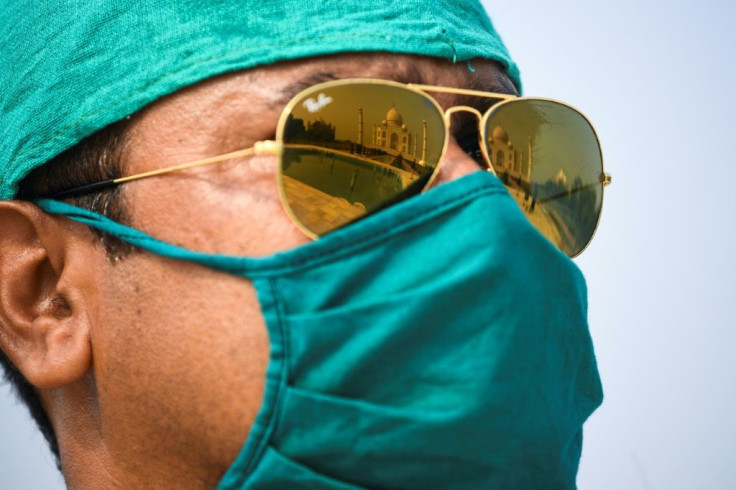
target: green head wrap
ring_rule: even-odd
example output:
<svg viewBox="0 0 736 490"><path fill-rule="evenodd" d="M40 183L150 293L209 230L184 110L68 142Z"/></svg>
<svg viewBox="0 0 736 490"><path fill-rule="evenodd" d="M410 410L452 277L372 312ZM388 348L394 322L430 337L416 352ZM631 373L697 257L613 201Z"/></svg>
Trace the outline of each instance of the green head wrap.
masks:
<svg viewBox="0 0 736 490"><path fill-rule="evenodd" d="M163 96L217 74L285 60L340 52L377 51L418 54L445 58L458 62L477 57L499 61L519 87L519 72L478 0L384 0L378 3L353 0L324 0L312 3L301 0L214 0L208 1L186 0L64 0L60 1L0 0L0 91L0 199L12 199L18 184L29 172L109 124L131 114Z"/></svg>

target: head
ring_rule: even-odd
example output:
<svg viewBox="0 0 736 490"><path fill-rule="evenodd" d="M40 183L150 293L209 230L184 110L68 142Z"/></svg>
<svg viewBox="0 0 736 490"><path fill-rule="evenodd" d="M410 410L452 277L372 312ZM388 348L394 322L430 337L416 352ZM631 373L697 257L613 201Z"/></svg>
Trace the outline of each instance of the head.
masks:
<svg viewBox="0 0 736 490"><path fill-rule="evenodd" d="M261 405L270 343L252 282L192 264L154 256L75 222L42 212L28 200L57 189L123 175L129 175L233 151L273 137L284 101L306 84L333 78L365 77L511 93L517 89L502 60L477 58L461 63L428 53L387 53L367 44L356 53L328 53L313 49L310 56L285 55L254 66L220 66L189 75L173 84L150 90L130 104L125 101L96 113L94 124L71 136L51 127L51 143L37 145L44 165L30 159L13 165L27 170L12 192L15 199L0 202L1 249L0 266L0 340L7 376L17 386L54 450L59 449L66 481L77 482L92 471L111 482L140 483L157 480L213 486L236 456ZM260 257L302 245L311 240L296 228L281 206L276 180L276 158L259 156L240 162L178 172L70 200L165 241L207 253ZM477 126L474 118L455 117L451 140L436 185L478 169ZM455 95L438 95L441 105L472 105L488 103Z"/></svg>

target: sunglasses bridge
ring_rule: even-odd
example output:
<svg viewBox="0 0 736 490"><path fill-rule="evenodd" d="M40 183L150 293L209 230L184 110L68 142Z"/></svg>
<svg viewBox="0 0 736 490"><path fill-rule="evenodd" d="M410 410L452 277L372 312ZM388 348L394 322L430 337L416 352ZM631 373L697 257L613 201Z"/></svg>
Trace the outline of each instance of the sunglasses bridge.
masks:
<svg viewBox="0 0 736 490"><path fill-rule="evenodd" d="M461 113L468 113L472 114L476 117L477 123L478 144L484 159L485 169L495 175L497 175L492 165L483 140L481 126L484 115L477 109L473 107L462 105L456 105L458 106L453 106L443 111L443 119L448 132L451 127L451 119L453 115Z"/></svg>

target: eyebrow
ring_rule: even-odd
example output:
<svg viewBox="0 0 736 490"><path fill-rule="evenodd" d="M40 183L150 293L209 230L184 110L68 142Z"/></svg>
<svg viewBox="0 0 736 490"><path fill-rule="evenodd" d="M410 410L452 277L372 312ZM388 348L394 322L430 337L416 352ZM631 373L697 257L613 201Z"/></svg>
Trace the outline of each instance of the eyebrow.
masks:
<svg viewBox="0 0 736 490"><path fill-rule="evenodd" d="M328 71L323 71L310 74L284 87L280 92L277 98L268 104L270 109L281 109L295 96L300 92L314 85L324 82L338 80L344 78ZM382 78L408 84L409 83L423 83L422 77L416 67L410 66L400 71L396 70L392 70L388 73L383 74Z"/></svg>
<svg viewBox="0 0 736 490"><path fill-rule="evenodd" d="M280 110L293 98L300 92L314 85L325 82L337 80L343 78L332 72L324 71L310 74L284 87L276 98L268 103L268 107L273 110ZM506 93L510 95L519 95L514 88L510 89L501 85L495 76L488 78L477 78L471 79L469 87L463 87L480 91L502 93ZM385 79L407 84L413 83L418 84L424 83L423 78L417 68L413 66L408 66L404 70L387 73ZM468 100L472 100L471 96Z"/></svg>

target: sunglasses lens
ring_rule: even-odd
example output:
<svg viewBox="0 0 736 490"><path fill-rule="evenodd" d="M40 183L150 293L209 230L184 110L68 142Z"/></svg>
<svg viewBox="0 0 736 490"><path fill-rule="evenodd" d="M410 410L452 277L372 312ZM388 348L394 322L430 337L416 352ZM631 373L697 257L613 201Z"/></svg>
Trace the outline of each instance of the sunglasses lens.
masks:
<svg viewBox="0 0 736 490"><path fill-rule="evenodd" d="M602 179L602 160L600 148L595 132L585 117L570 107L556 102L544 100L522 99L501 104L489 115L484 130L488 153L494 170L521 207L532 224L546 237L571 257L578 255L590 241L597 225L601 211L603 190Z"/></svg>
<svg viewBox="0 0 736 490"><path fill-rule="evenodd" d="M280 187L284 201L299 225L310 235L319 236L420 192L427 186L440 159L444 144L445 130L441 112L432 100L405 87L364 82L336 83L329 82L304 91L289 104L282 119L278 136L284 144L280 173Z"/></svg>

